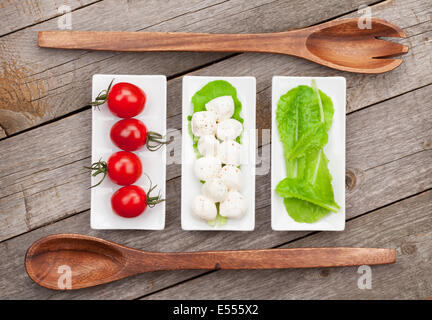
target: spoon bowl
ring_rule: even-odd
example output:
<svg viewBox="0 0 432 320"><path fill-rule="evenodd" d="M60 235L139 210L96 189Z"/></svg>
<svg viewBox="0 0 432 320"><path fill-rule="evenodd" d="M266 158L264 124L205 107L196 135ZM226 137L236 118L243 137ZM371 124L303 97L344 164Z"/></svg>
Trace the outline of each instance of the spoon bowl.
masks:
<svg viewBox="0 0 432 320"><path fill-rule="evenodd" d="M96 238L92 239L78 235L69 235L61 237L55 235L44 238L34 243L28 250L26 254L26 269L28 274L32 280L42 285L51 289L60 289L64 285L60 276L69 272L73 273L74 288L87 287L89 279L95 284L105 283L107 279L114 279L116 275L120 273L127 263L126 257L122 250L101 239Z"/></svg>
<svg viewBox="0 0 432 320"><path fill-rule="evenodd" d="M67 290L84 288L107 283L144 272L164 270L217 269L269 269L292 268L333 267L340 266L370 265L394 263L396 259L396 251L391 249L363 248L303 248L221 251L193 252L153 252L137 250L109 241L89 236L74 234L58 234L45 237L32 244L26 253L25 264L28 275L33 281L46 288L57 290Z"/></svg>

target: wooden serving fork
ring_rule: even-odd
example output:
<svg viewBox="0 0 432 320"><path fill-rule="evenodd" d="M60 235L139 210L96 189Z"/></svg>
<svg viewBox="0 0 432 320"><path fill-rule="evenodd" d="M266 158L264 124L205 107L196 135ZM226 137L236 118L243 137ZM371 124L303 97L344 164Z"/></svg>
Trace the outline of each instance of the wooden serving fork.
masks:
<svg viewBox="0 0 432 320"><path fill-rule="evenodd" d="M408 46L377 38L381 37L406 37L405 33L397 26L383 20L371 17L371 29L361 28L358 17L327 22L303 29L275 33L253 34L214 34L192 33L148 32L115 32L93 31L45 31L39 32L38 45L44 47L70 49L77 49L142 52L147 51L189 51L212 52L258 52L286 54L304 58L311 61L339 70L361 73L381 73L392 70L402 63L402 59L391 59L389 58L408 52Z"/></svg>

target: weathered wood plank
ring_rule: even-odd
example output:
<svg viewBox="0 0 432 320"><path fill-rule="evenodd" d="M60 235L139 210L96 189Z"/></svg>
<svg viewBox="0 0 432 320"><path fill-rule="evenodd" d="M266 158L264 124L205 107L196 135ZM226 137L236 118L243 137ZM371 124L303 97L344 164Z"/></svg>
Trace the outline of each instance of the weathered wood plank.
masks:
<svg viewBox="0 0 432 320"><path fill-rule="evenodd" d="M37 31L57 28L57 20L53 19L0 38L1 65L0 78L0 86L2 94L0 101L0 124L8 134L14 133L19 126L23 128L49 120L82 107L88 104L88 89L91 78L88 74L101 73L164 73L170 75L192 68L221 56L216 54L207 56L187 55L180 54L177 61L167 55L154 54L145 57L134 54L120 55L116 53L98 52L48 50L37 47ZM154 1L148 3L144 6L136 2L106 0L76 11L73 15L73 29L128 30L135 30L148 27L183 15L190 11L196 11L218 3L213 1L189 1L181 6L173 6L169 3Z"/></svg>
<svg viewBox="0 0 432 320"><path fill-rule="evenodd" d="M6 136L6 134L3 128L1 126L0 128L0 139L3 138L7 137Z"/></svg>
<svg viewBox="0 0 432 320"><path fill-rule="evenodd" d="M0 156L0 178L2 182L0 189L0 208L3 213L0 217L0 239L6 239L39 226L89 208L89 193L87 189L89 182L88 172L83 168L90 160L90 138L91 133L90 114L89 110L0 142L3 152ZM349 115L347 119L347 170L349 181L348 199L359 197L359 193L365 196L369 195L363 185L364 180L368 181L368 170L431 147L431 120L428 116L432 99L432 86L428 86ZM388 172L388 179L379 181L379 192L390 189L388 197L372 197L375 201L362 202L359 207L371 210L370 206L379 206L397 200L397 196L404 197L411 191L408 181L421 182L423 188L430 183L429 176L424 174L429 167L421 166L412 173L411 166L404 168L404 188L398 188L398 192L392 192L388 185L397 185L390 181L393 175ZM168 169L168 179L180 176L180 165L170 165ZM265 201L265 205L269 205L269 181L265 182L264 194L258 194ZM180 151L179 140L176 139L175 150L178 156ZM179 117L174 117L174 124L179 125ZM172 92L179 93L181 89L177 86Z"/></svg>
<svg viewBox="0 0 432 320"><path fill-rule="evenodd" d="M387 74L375 75L364 75L339 72L295 58L277 55L243 54L218 63L212 66L195 71L192 75L214 75L229 76L234 74L240 76L255 76L257 80L257 128L269 128L271 124L271 76L276 75L305 76L346 76L348 86L347 95L347 108L348 112L356 111L370 105L403 93L432 83L432 75L425 70L432 69L432 42L428 41L432 34L432 24L429 20L418 24L414 14L400 2L393 2L389 8L387 3L374 8L374 13L391 21L399 17L398 12L403 16L409 17L413 26L404 28L409 36L401 42L411 45L410 52L404 56L404 62L401 67ZM168 93L168 116L173 116L181 113L181 99L178 95L181 91L181 78L170 80L170 89ZM169 125L173 124L178 128L180 122L169 121ZM418 10L424 10L423 6L418 6ZM420 14L420 18L425 16Z"/></svg>
<svg viewBox="0 0 432 320"><path fill-rule="evenodd" d="M17 0L0 0L0 36L7 34L34 24L39 23L57 16L61 15L63 11L59 10L60 6L64 5L69 7L71 11L75 10L83 6L91 4L99 0L64 0L61 2L57 2L53 0L46 1L38 0L21 1Z"/></svg>
<svg viewBox="0 0 432 320"><path fill-rule="evenodd" d="M218 271L170 288L149 296L145 299L424 299L432 294L432 280L430 276L432 269L430 262L432 258L432 218L430 214L432 207L432 190L348 222L346 230L340 233L317 233L283 247L349 246L396 248L397 252L397 261L395 265L377 266L372 267L372 288L361 290L357 285L360 275L357 267L300 270L238 271L239 272Z"/></svg>
<svg viewBox="0 0 432 320"><path fill-rule="evenodd" d="M200 271L162 272L149 273L93 288L70 292L56 292L40 287L32 282L25 273L23 259L26 249L32 242L45 235L61 232L79 232L105 238L138 248L149 250L177 251L188 250L259 248L270 247L296 239L307 234L303 232L292 232L288 233L271 231L268 224L263 222L269 214L269 208L257 210L258 216L258 224L253 237L246 237L239 233L212 233L212 238L205 232L181 232L178 226L169 225L170 232L161 233L136 231L91 231L88 226L89 213L77 215L10 240L0 243L0 252L4 258L3 267L0 271L0 297L12 299L84 299L88 298L113 299L129 299L141 296L204 273ZM424 230L430 231L430 219L431 191L388 207L349 222L345 231L340 233L320 233L312 237L311 243L308 237L289 246L360 246L393 247L398 249L398 270L411 270L414 274L419 271L415 266L421 266L420 262L400 266L401 260L400 253L409 250L413 234L424 235ZM271 271L260 271L260 277L256 273L246 282L257 284L258 279L286 279L286 273L273 277ZM297 284L300 288L297 293L309 294L309 298L313 298L313 290L300 290L305 287L303 282ZM309 276L320 274L318 268L316 272L306 271L301 279L312 280ZM210 286L201 292L204 295L218 294L218 291L212 291L214 286ZM420 252L421 257L431 249L427 247ZM430 239L425 237L421 244L430 243ZM406 292L407 298L415 297L412 292ZM175 286L170 294L171 298L175 298ZM374 268L374 281L376 281L375 268L386 268L391 266ZM261 298L273 298L264 294ZM153 297L158 299L163 292ZM246 293L242 292L237 298L242 297ZM383 240L390 240L394 242L388 243ZM227 275L221 274L223 280ZM244 279L245 274L238 279ZM259 284L253 287L260 288ZM297 274L292 278L297 279ZM389 235L396 237L391 239Z"/></svg>
<svg viewBox="0 0 432 320"><path fill-rule="evenodd" d="M90 75L96 73L164 74L171 76L230 55L223 53L149 53L145 54L133 53L93 52L44 49L36 46L37 31L57 28L57 20L53 19L0 38L0 124L9 135L71 112L88 104ZM316 2L311 0L303 1L255 1L238 0L224 1L196 0L184 2L180 6L164 1L147 1L145 6L138 2L106 0L73 12L73 30L119 30L222 32L267 32L302 27L357 9L360 4L373 2L373 0L353 0L341 2L333 0L317 8ZM300 9L303 15L297 15ZM113 9L117 14L112 14Z"/></svg>
<svg viewBox="0 0 432 320"><path fill-rule="evenodd" d="M60 298L64 297L79 298L91 297L112 298L131 298L143 295L191 277L198 274L194 272L174 273L164 273L145 275L111 285L72 294L59 294L37 287L26 278L22 263L25 248L40 236L51 233L66 231L93 234L136 247L154 250L202 250L208 248L219 249L274 246L293 239L303 233L276 233L269 231L269 209L263 206L268 205L267 199L257 199L257 214L257 228L251 237L233 233L218 233L210 238L207 233L186 233L179 230L179 197L172 196L168 205L167 228L163 233L141 232L94 232L88 229L88 213L77 215L54 224L28 233L0 244L0 250L6 261L10 261L0 272L0 292L11 293L10 297L24 297L28 298L43 297ZM430 188L430 177L427 173L432 171L431 166L430 139L420 133L420 139L414 140L408 139L417 153L411 154L404 154L408 149L401 148L401 154L395 153L388 149L383 156L387 161L380 163L380 158L372 154L360 154L365 159L371 159L367 166L360 165L361 172L353 170L356 177L356 184L352 190L347 193L347 204L355 203L348 210L348 216L354 216L376 208L375 201L383 196L382 203L387 204L414 193ZM36 157L42 164L37 171L37 165L26 173L32 177L32 173L37 172L40 176L34 175L37 179L29 184L28 187L38 184L57 184L68 183L64 178L56 180L49 174L44 175L43 169L49 171L38 152L35 147ZM66 180L79 174L72 162L85 161L86 157L84 153L77 158L70 158L65 153L55 156L60 159L64 157L70 161L71 172L67 175ZM268 73L266 82L258 80L258 87L262 92L258 99L268 104L268 87L271 73ZM419 38L423 36L427 38L427 33L416 33L425 25L421 23L410 28L418 37L420 46L424 48L423 52L427 53L427 43ZM268 194L268 176L258 177L257 194ZM399 90L393 91L391 84L389 89L381 90L377 98L372 104L391 97ZM53 145L65 150L70 147L67 136L63 135ZM406 109L417 103L425 105L431 102L422 100L416 102L394 99L397 106L401 101L406 102ZM169 192L178 192L180 179L174 179L172 183L168 186ZM75 186L66 190L70 193L82 192L87 185L83 183L79 187ZM350 118L367 111L374 110L379 105L354 113L348 117L347 127L350 128ZM168 122L178 126L178 116L172 115ZM15 144L21 143L25 146L24 140L14 140L23 135L19 135L13 138L1 141L13 140ZM359 121L356 125L362 130L367 131L368 126ZM257 112L259 117L264 116L269 112L262 109ZM384 130L382 134L395 134L395 127L389 126L393 128L388 132ZM17 159L25 158L29 159L29 154L20 154ZM375 119L373 114L369 117L365 117L368 123ZM358 144L364 143L363 137L357 136ZM39 201L46 202L51 198L42 196ZM29 145L37 142L28 135ZM350 169L350 157L347 153L347 168ZM354 97L353 102L362 101L363 97ZM48 211L53 212L62 209L50 207ZM82 131L82 126L67 129ZM415 86L423 80L414 78ZM356 169L358 162L354 161L351 168ZM82 179L88 179L88 174L83 172ZM369 192L375 189L380 189L382 193ZM377 88L381 82L377 81L372 86ZM54 135L58 136L61 132L53 130ZM350 200L350 192L357 192ZM27 179L17 174L16 179ZM54 124L36 129L50 128ZM357 145L353 143L351 147L354 151ZM180 101L179 91L176 92L178 101ZM32 165L29 160L23 164ZM47 150L57 150L51 146ZM350 182L348 188L352 187L352 178ZM263 120L260 125L265 124L267 120ZM363 108L369 104L359 105ZM362 200L369 195L366 202ZM63 170L60 164L59 173ZM52 219L41 224L52 222ZM216 72L217 68L208 72ZM418 146L425 147L423 151ZM0 144L3 152L4 145ZM122 291L123 296L117 295ZM391 99L385 103L392 103ZM34 133L35 129L27 133ZM78 166L82 170L82 163ZM172 173L178 172L176 168ZM84 142L79 142L82 147ZM369 167L375 163L375 167ZM370 136L371 142L374 137Z"/></svg>
<svg viewBox="0 0 432 320"><path fill-rule="evenodd" d="M45 235L62 232L82 233L101 237L141 249L160 251L185 251L190 250L258 248L273 247L307 234L303 232L275 232L270 230L270 209L269 205L270 179L268 174L257 177L256 204L256 229L249 236L242 233L215 232L209 237L209 232L185 232L180 229L180 178L173 179L167 185L167 228L162 232L138 231L100 231L90 230L88 212L79 214L0 243L0 254L5 262L0 270L0 297L15 298L89 298L97 296L99 298L135 298L150 293L200 274L203 271L168 272L150 273L96 288L64 293L53 292L39 287L31 282L25 274L22 261L26 249L32 242ZM350 185L347 191L347 217L351 218L415 193L432 188L432 165L432 150L425 150L364 171L355 186ZM352 115L359 115L359 111ZM366 109L360 112L365 112L370 109ZM84 190L84 185L80 189Z"/></svg>

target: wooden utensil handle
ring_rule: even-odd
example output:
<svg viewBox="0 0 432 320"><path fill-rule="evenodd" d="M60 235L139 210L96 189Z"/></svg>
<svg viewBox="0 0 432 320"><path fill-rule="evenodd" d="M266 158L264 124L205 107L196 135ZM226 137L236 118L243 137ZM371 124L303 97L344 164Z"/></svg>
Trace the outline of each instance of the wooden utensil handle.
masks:
<svg viewBox="0 0 432 320"><path fill-rule="evenodd" d="M146 32L116 32L94 31L41 31L38 37L38 46L43 47L73 49L83 49L117 51L134 51L138 52L147 51L181 51L222 52L272 52L276 53L277 43L283 39L285 45L292 41L293 49L296 41L301 40L298 38L291 38L287 35L292 32L261 34L215 34L193 33Z"/></svg>
<svg viewBox="0 0 432 320"><path fill-rule="evenodd" d="M387 264L396 262L396 252L392 249L360 248L336 248L308 248L253 250L229 251L198 252L174 253L163 253L154 260L158 262L156 266L158 270L203 269L252 269L297 268L330 267Z"/></svg>

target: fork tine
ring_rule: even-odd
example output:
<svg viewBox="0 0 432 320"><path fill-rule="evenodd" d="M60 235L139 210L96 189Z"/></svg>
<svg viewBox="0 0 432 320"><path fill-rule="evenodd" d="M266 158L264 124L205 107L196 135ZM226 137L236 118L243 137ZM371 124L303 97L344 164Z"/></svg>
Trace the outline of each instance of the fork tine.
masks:
<svg viewBox="0 0 432 320"><path fill-rule="evenodd" d="M389 37L406 38L407 36L405 32L399 27L393 24L381 19L377 18L372 18L372 28L376 33L376 37Z"/></svg>
<svg viewBox="0 0 432 320"><path fill-rule="evenodd" d="M379 63L379 64L375 66L372 72L367 72L370 73L380 73L389 71L394 69L401 65L403 61L402 59L387 59L375 58L370 59Z"/></svg>
<svg viewBox="0 0 432 320"><path fill-rule="evenodd" d="M379 51L379 55L372 57L375 58L386 58L400 55L405 54L409 51L409 47L401 44L386 40L380 39L375 39L375 41L379 41L380 43Z"/></svg>

